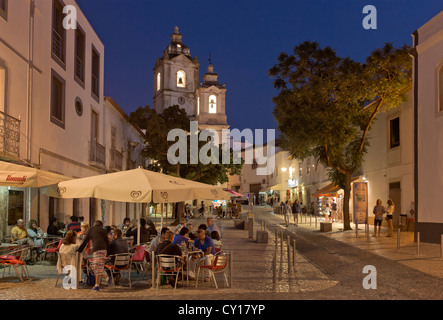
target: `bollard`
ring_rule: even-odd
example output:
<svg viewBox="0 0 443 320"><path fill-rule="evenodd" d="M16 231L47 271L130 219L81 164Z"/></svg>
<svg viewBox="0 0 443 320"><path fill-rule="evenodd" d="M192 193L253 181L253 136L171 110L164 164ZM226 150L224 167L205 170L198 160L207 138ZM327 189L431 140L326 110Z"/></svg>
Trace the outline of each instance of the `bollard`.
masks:
<svg viewBox="0 0 443 320"><path fill-rule="evenodd" d="M310 227L312 224L312 215L309 215L310 219L309 218L310 222L309 220Z"/></svg>
<svg viewBox="0 0 443 320"><path fill-rule="evenodd" d="M441 234L441 247L440 254L440 258L443 258L443 234Z"/></svg>
<svg viewBox="0 0 443 320"><path fill-rule="evenodd" d="M275 285L277 278L277 270L276 272L277 266L277 247L275 251L274 250L273 261L273 282Z"/></svg>
<svg viewBox="0 0 443 320"><path fill-rule="evenodd" d="M292 273L291 270L291 259L290 255L291 257L290 250L291 252L290 248L291 246L290 241L290 237L288 234L287 239L287 250L288 266L288 272L289 274Z"/></svg>
<svg viewBox="0 0 443 320"><path fill-rule="evenodd" d="M420 232L417 232L417 255L421 254L420 253Z"/></svg>
<svg viewBox="0 0 443 320"><path fill-rule="evenodd" d="M315 228L317 228L317 215L315 218Z"/></svg>
<svg viewBox="0 0 443 320"><path fill-rule="evenodd" d="M281 255L283 252L283 232L280 233L281 248Z"/></svg>
<svg viewBox="0 0 443 320"><path fill-rule="evenodd" d="M294 238L293 243L293 268L295 274L296 257L296 241Z"/></svg>
<svg viewBox="0 0 443 320"><path fill-rule="evenodd" d="M400 249L400 228L401 227L397 228L397 249Z"/></svg>
<svg viewBox="0 0 443 320"><path fill-rule="evenodd" d="M278 233L276 228L275 230L275 247L277 248L275 248L277 251L278 241Z"/></svg>

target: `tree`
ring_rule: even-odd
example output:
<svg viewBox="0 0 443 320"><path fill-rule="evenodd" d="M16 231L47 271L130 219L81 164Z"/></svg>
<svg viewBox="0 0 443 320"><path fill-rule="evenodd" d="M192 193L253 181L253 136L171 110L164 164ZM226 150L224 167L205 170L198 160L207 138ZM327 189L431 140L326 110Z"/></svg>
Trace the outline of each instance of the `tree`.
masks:
<svg viewBox="0 0 443 320"><path fill-rule="evenodd" d="M241 174L242 164L234 164L234 153L230 151L230 160L229 164L223 164L221 160L221 151L218 164L209 163L205 165L200 162L196 164L182 164L184 163L171 164L167 157L168 151L175 143L175 141L167 141L167 137L169 132L174 129L181 129L187 132L190 132L190 120L187 115L185 110L175 105L164 110L163 113L159 114L148 106L139 108L130 114L130 122L136 125L141 129L146 131L147 143L142 152L143 156L154 160L148 167L149 170L170 174L195 181L211 184L224 183L229 180L229 175ZM188 136L187 147L187 153L189 158L191 144ZM208 142L205 141L199 141L198 151ZM222 146L217 146L220 150Z"/></svg>
<svg viewBox="0 0 443 320"><path fill-rule="evenodd" d="M273 84L279 92L273 99L275 106L273 114L278 124L277 129L280 133L279 143L295 158L304 159L308 157L314 157L316 161L328 168L329 179L344 189L344 230L350 230L349 207L352 175L359 170L369 144L369 133L378 113L396 107L405 100L405 89L411 85L411 60L408 47L395 48L389 42L382 48L373 51L363 64L347 58L338 57L331 47L321 48L317 42L306 41L295 47L292 56L282 52L277 59L278 63L271 68L268 73L274 79Z"/></svg>

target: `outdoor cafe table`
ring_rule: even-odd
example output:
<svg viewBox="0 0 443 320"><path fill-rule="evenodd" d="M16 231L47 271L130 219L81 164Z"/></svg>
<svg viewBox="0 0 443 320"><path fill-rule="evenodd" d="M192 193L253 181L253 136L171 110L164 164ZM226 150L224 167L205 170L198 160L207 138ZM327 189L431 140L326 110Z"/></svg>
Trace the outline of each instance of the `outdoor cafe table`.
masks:
<svg viewBox="0 0 443 320"><path fill-rule="evenodd" d="M21 246L19 244L11 243L1 243L0 248L0 255L3 255L4 251L6 253L11 250L17 248Z"/></svg>

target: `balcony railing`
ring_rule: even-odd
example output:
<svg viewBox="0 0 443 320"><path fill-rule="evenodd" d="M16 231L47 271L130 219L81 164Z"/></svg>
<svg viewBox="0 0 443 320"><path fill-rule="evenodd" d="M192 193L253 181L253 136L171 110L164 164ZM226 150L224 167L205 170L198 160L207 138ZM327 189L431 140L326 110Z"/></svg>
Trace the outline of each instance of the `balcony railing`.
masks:
<svg viewBox="0 0 443 320"><path fill-rule="evenodd" d="M7 156L11 156L19 158L20 142L20 123L21 121L3 112L0 112L0 155Z"/></svg>
<svg viewBox="0 0 443 320"><path fill-rule="evenodd" d="M105 165L106 157L106 148L97 142L95 141L91 141L90 144L89 161L93 162L98 164Z"/></svg>
<svg viewBox="0 0 443 320"><path fill-rule="evenodd" d="M75 75L79 81L80 80L83 84L84 82L84 69L83 65L84 63L82 59L80 57L76 56L75 59Z"/></svg>
<svg viewBox="0 0 443 320"><path fill-rule="evenodd" d="M60 61L64 62L63 55L63 39L61 35L54 29L53 28L52 37L52 52L56 57L60 59Z"/></svg>
<svg viewBox="0 0 443 320"><path fill-rule="evenodd" d="M115 150L110 150L110 170L113 171L122 171L123 167L123 154L114 149Z"/></svg>
<svg viewBox="0 0 443 320"><path fill-rule="evenodd" d="M94 96L98 98L99 96L99 86L98 79L93 73L92 78L92 82L91 87L92 85L91 91L92 89L92 94L94 94Z"/></svg>

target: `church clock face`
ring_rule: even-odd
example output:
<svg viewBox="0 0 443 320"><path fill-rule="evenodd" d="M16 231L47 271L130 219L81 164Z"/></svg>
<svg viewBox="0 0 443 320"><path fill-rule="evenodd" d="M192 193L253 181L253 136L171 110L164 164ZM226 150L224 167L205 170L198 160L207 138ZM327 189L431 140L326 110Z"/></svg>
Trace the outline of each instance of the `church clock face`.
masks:
<svg viewBox="0 0 443 320"><path fill-rule="evenodd" d="M184 105L186 101L186 99L182 96L181 95L178 99L178 103L181 105Z"/></svg>

